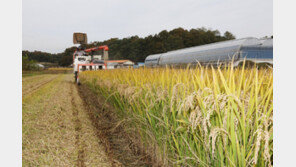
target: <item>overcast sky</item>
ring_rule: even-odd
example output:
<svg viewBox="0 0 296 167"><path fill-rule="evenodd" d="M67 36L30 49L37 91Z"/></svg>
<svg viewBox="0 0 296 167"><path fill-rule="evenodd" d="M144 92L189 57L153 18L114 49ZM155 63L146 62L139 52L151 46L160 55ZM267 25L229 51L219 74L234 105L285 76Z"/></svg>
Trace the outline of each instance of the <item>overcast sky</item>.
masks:
<svg viewBox="0 0 296 167"><path fill-rule="evenodd" d="M205 27L214 30L219 30L222 34L227 30L233 33L237 38L248 37L258 37L269 36L273 34L273 5L272 0L144 0L45 0L23 0L23 16L22 20L23 40L23 50L27 50L32 51L37 50L55 53L62 52L68 47L73 46L72 40L73 36L73 32L85 32L88 36L88 42L95 41L101 41L116 37L121 38L137 35L141 37L156 34L163 30L170 30L180 27L187 29Z"/></svg>

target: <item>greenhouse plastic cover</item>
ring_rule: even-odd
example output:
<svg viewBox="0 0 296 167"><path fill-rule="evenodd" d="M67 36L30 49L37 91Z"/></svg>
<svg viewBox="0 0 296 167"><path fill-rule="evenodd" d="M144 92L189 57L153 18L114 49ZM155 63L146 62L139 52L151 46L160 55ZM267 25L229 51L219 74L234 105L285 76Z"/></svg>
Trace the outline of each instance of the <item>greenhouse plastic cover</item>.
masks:
<svg viewBox="0 0 296 167"><path fill-rule="evenodd" d="M208 62L227 61L238 59L239 53L242 47L248 48L249 47L253 47L272 46L272 40L267 39L263 40L260 40L256 38L248 37L250 38L246 38L226 41L218 42L210 44L181 49L164 53L151 55L146 58L145 63L147 65L161 65L180 64L184 64L201 62Z"/></svg>

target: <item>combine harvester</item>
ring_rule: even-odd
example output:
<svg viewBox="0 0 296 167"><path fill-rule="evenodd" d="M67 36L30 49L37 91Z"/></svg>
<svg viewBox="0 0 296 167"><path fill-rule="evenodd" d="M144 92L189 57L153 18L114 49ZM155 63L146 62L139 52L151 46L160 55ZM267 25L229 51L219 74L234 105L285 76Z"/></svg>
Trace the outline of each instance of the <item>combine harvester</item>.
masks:
<svg viewBox="0 0 296 167"><path fill-rule="evenodd" d="M73 69L75 77L75 83L79 84L79 73L83 71L99 70L106 69L107 69L106 59L107 61L108 59L108 52L109 48L105 45L97 47L87 49L83 49L82 45L87 44L87 35L84 33L74 33L73 36L73 43L76 44L80 44L80 45L74 53L73 56ZM104 55L95 55L97 51L102 51Z"/></svg>

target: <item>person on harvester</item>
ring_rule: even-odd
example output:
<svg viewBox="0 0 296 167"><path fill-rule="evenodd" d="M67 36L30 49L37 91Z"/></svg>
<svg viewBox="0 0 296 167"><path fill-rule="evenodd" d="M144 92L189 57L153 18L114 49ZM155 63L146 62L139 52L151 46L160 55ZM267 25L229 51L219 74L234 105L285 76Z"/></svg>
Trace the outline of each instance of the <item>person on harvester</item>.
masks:
<svg viewBox="0 0 296 167"><path fill-rule="evenodd" d="M75 53L75 57L78 56L83 56L87 54L85 53L82 46L79 46L76 51Z"/></svg>

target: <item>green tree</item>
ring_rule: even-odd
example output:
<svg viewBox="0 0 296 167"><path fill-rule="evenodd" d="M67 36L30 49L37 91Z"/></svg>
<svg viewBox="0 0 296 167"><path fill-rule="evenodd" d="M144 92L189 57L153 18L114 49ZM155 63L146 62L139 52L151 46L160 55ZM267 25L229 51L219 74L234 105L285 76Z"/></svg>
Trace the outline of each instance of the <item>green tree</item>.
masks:
<svg viewBox="0 0 296 167"><path fill-rule="evenodd" d="M107 45L109 48L109 59L128 59L137 62L143 62L148 55L153 54L161 53L183 48L202 45L220 41L235 39L234 35L227 30L222 37L218 30L212 30L204 28L205 27L187 30L180 27L170 31L164 30L156 34L152 35L142 38L137 36L133 36L121 39L115 38L111 38L107 40L103 41L94 41L86 45L85 44L85 48L95 47L96 46ZM49 53L37 51L31 52L27 51L23 51L23 55L28 55L28 60L34 60L38 62L48 62L57 63L61 66L69 66L72 62L72 56L74 52L76 47L69 47L71 48L66 48L64 52L56 54Z"/></svg>
<svg viewBox="0 0 296 167"><path fill-rule="evenodd" d="M22 70L26 71L29 70L37 70L39 69L34 60L29 60L28 55L24 55L23 57L22 55Z"/></svg>
<svg viewBox="0 0 296 167"><path fill-rule="evenodd" d="M227 30L224 34L224 37L228 40L235 39L235 36L231 33L228 31Z"/></svg>

